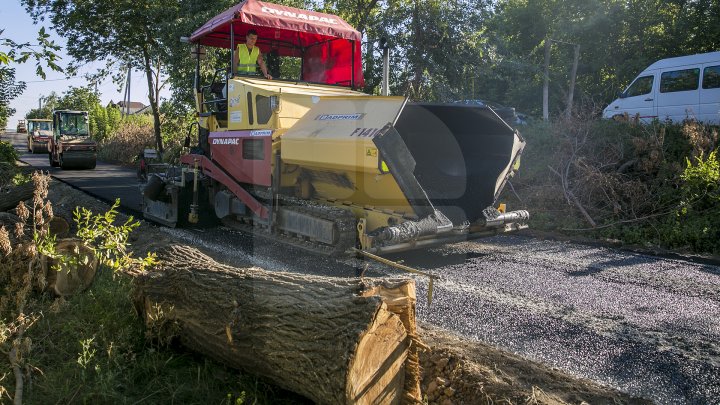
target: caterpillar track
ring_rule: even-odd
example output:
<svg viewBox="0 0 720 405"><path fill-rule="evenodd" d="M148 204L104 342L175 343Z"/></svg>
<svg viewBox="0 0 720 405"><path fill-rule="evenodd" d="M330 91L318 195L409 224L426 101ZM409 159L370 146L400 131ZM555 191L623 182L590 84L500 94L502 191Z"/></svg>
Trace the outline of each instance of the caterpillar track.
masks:
<svg viewBox="0 0 720 405"><path fill-rule="evenodd" d="M357 237L356 218L350 210L333 206L286 196L278 196L279 205L275 213L278 217L278 222L271 231L267 223L247 216L238 216L234 218L226 218L222 220L223 225L257 236L295 247L318 254L330 256L339 256L352 253L352 249L356 244ZM287 218L303 218L308 228L317 228L321 223L325 229L331 228L332 237L326 237L321 240L314 238L306 232L296 229L289 224ZM299 221L294 221L295 225Z"/></svg>

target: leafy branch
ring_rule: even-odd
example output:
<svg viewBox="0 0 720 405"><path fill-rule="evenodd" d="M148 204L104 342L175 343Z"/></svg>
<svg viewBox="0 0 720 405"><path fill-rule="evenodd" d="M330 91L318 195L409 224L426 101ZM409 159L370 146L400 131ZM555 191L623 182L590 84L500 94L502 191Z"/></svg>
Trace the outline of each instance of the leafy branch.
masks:
<svg viewBox="0 0 720 405"><path fill-rule="evenodd" d="M61 58L55 53L60 50L60 46L56 45L50 38L44 27L41 27L38 33L37 40L35 44L29 42L21 43L16 42L11 39L6 37L2 37L4 30L0 30L0 44L9 48L9 51L5 52L0 51L0 65L7 65L12 62L21 63L25 63L32 58L36 61L36 74L46 80L46 74L43 68L43 62L53 71L63 72L63 70L57 63Z"/></svg>
<svg viewBox="0 0 720 405"><path fill-rule="evenodd" d="M101 263L106 265L115 271L127 270L138 265L141 269L156 264L155 255L151 253L144 258L140 259L132 257L132 252L128 251L128 239L129 233L140 225L131 215L125 223L119 225L115 224L120 200L116 199L115 203L106 213L94 215L91 211L83 207L77 207L74 212L74 219L78 226L77 236L83 241L85 245L93 250Z"/></svg>

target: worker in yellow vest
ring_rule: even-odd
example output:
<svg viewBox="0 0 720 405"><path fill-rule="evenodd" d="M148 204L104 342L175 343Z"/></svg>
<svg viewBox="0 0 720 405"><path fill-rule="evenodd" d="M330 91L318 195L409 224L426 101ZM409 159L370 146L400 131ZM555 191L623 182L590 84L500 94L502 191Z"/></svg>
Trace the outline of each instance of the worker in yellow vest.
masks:
<svg viewBox="0 0 720 405"><path fill-rule="evenodd" d="M234 59L234 63L239 74L256 73L256 65L259 65L263 75L267 79L272 79L272 76L268 72L261 53L259 47L255 46L258 36L256 30L252 29L246 33L246 42L243 44L238 44Z"/></svg>

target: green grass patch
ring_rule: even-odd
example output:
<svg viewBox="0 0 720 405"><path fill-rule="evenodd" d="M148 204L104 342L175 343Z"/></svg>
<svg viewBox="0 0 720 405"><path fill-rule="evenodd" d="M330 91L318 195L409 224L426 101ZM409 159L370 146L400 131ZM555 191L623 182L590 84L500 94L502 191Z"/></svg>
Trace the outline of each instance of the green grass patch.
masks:
<svg viewBox="0 0 720 405"><path fill-rule="evenodd" d="M42 317L25 334L32 340L32 347L25 361L32 376L32 383L25 382L24 402L30 404L66 403L159 404L196 404L289 403L308 403L303 399L264 383L256 378L228 368L203 356L189 352L180 347L160 347L145 339L143 326L130 302L131 284L129 277L105 269L99 273L90 289L83 293L65 300L42 296L31 301L33 311ZM7 362L1 362L0 375L7 376L0 382L10 394L14 392L12 372ZM10 399L6 396L1 402Z"/></svg>

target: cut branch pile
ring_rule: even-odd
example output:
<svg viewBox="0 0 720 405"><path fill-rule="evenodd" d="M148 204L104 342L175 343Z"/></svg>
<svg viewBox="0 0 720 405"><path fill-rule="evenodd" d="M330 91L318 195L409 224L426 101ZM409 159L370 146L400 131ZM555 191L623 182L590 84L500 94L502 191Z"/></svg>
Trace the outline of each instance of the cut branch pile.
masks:
<svg viewBox="0 0 720 405"><path fill-rule="evenodd" d="M174 246L158 253L160 264L155 270L136 276L135 302L150 336L164 343L176 338L186 347L229 365L266 378L282 388L301 394L320 404L416 403L420 401L418 350L422 344L416 336L415 317L415 286L413 280L346 279L263 271L258 268L236 268L218 263L192 247Z"/></svg>

